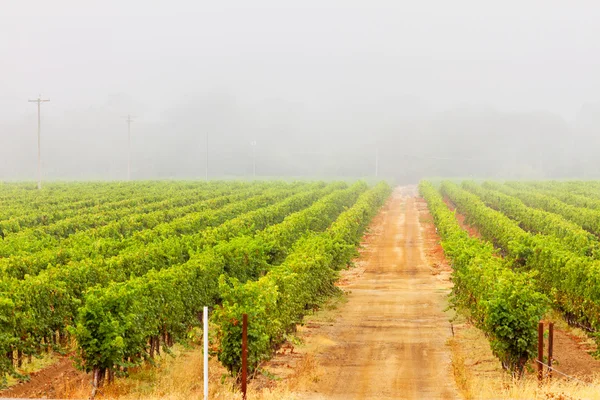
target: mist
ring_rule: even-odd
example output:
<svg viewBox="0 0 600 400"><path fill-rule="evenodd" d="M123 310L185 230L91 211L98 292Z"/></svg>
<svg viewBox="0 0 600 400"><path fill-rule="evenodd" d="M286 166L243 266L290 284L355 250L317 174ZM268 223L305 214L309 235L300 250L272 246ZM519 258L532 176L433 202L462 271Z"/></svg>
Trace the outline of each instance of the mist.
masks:
<svg viewBox="0 0 600 400"><path fill-rule="evenodd" d="M132 114L132 175L133 179L205 178L207 161L210 178L252 178L254 161L257 177L354 178L375 176L394 179L404 183L430 176L529 178L600 178L600 161L596 156L600 134L600 6L593 2L507 1L495 4L473 1L370 1L168 1L20 1L0 0L0 180L35 180L37 149L37 107L26 101L41 95L52 100L42 105L42 154L44 179L126 179L128 155L126 115Z"/></svg>

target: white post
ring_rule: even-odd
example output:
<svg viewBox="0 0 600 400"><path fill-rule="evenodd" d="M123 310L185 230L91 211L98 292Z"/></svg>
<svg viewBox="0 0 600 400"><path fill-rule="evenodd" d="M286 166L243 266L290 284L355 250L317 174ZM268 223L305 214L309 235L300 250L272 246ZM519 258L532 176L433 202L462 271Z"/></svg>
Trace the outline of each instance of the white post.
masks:
<svg viewBox="0 0 600 400"><path fill-rule="evenodd" d="M208 400L208 307L205 306L203 309L203 325L204 359L203 363L204 387L204 400Z"/></svg>

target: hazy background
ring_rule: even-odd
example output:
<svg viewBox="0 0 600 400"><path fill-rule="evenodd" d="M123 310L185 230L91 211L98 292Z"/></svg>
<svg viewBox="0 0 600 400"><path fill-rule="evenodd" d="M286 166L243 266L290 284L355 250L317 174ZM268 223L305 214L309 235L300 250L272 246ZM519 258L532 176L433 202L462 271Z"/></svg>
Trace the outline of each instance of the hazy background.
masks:
<svg viewBox="0 0 600 400"><path fill-rule="evenodd" d="M125 179L127 163L127 113L136 117L132 126L133 178L204 178L208 133L210 176L252 176L252 141L256 140L257 176L349 177L374 175L377 148L381 175L406 182L430 175L547 178L600 176L600 50L600 3L556 1L356 1L183 1L120 0L82 1L0 0L0 179L35 179L36 166L36 106L26 102L40 93L52 101L43 105L42 144L44 176L48 179Z"/></svg>

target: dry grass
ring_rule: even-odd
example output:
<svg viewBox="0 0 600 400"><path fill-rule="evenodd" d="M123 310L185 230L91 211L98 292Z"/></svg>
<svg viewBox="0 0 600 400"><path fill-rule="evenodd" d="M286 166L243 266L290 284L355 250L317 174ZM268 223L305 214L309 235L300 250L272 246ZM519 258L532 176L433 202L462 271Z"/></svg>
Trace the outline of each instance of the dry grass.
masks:
<svg viewBox="0 0 600 400"><path fill-rule="evenodd" d="M471 377L468 370L465 365L465 359L459 347L459 343L455 338L451 338L448 342L448 346L452 349L451 356L451 364L455 382L459 391L459 392L464 399L468 400L472 399L470 384L472 377Z"/></svg>
<svg viewBox="0 0 600 400"><path fill-rule="evenodd" d="M452 359L452 369L457 386L461 395L465 399L533 399L556 400L591 399L600 399L600 376L588 378L589 383L557 378L555 373L555 378L540 385L534 373L530 373L520 380L514 380L504 371L500 367L500 363L492 354L487 340L480 331L464 321L454 327L455 336L448 341Z"/></svg>
<svg viewBox="0 0 600 400"><path fill-rule="evenodd" d="M522 380L518 381L505 377L499 381L497 380L481 379L475 378L471 383L476 386L477 391L472 393L470 399L550 399L563 400L586 399L600 399L600 393L598 384L600 381L596 380L594 384L588 384L558 379L539 385L536 379L532 377L528 377Z"/></svg>
<svg viewBox="0 0 600 400"><path fill-rule="evenodd" d="M113 383L102 387L96 397L98 399L203 399L203 359L201 341L201 330L197 330L194 337L188 346L177 344L172 348L172 354L163 353L155 358L154 364L131 369L127 377L116 377ZM307 328L300 325L297 337L291 337L289 342L285 343L271 362L267 362L248 384L248 398L259 400L296 399L295 392L319 381L321 375L314 357L315 349L302 343L300 337ZM52 382L42 379L41 383L28 388L29 398L44 394L65 399L87 399L91 392L91 375L74 371L71 360L51 354L24 366L23 372L39 371L49 366L56 369L60 363L64 364L56 375L51 378ZM209 398L219 400L242 399L239 386L214 356L209 359ZM319 310L306 317L306 323L331 324L335 317L338 307L348 300L342 289L335 295L328 299ZM353 279L351 270L341 272L349 280ZM74 372L78 379L65 379L68 372L69 378ZM312 344L319 346L328 344L317 340ZM211 337L212 344L216 338Z"/></svg>
<svg viewBox="0 0 600 400"><path fill-rule="evenodd" d="M452 371L461 397L465 399L536 399L551 400L600 399L600 377L592 379L591 383L581 383L563 379L555 379L540 386L532 373L521 380L513 380L506 372L501 369L498 361L492 354L487 340L480 331L460 319L454 326L455 336L447 342L452 355ZM164 355L158 358L156 367L148 366L132 371L128 378L116 379L113 385L104 388L98 399L118 399L122 400L145 399L170 399L174 400L193 399L201 399L203 394L202 379L202 352L199 345L188 349L175 345L174 356ZM257 400L288 400L297 399L297 393L319 381L321 374L317 363L310 348L305 350L287 375L275 380L263 377L250 382L248 397ZM211 378L209 398L219 400L232 400L241 399L241 394L237 389L233 378L229 377L223 368L214 357L210 360L209 369ZM328 319L335 308L332 303L332 307L313 317L323 321ZM86 391L71 392L69 398L86 398L90 393Z"/></svg>
<svg viewBox="0 0 600 400"><path fill-rule="evenodd" d="M202 349L198 347L186 349L176 345L174 349L174 356L168 355L163 355L156 360L156 367L146 366L131 372L130 376L126 378L117 378L113 384L103 388L96 399L118 399L122 400L145 399L165 399L174 400L201 399L203 395L202 369L203 365ZM233 378L230 377L216 359L210 359L209 364L209 398L217 400L233 400L242 398ZM286 385L280 388L255 388L252 381L249 386L248 397L259 400L292 399L290 392ZM296 385L301 384L303 372L312 368L308 359L298 370L298 377L288 381ZM86 389L70 393L70 398L85 398L90 394Z"/></svg>
<svg viewBox="0 0 600 400"><path fill-rule="evenodd" d="M148 365L131 370L127 378L115 378L113 384L104 386L96 398L103 399L135 400L140 399L161 399L178 400L203 398L203 383L202 379L203 361L200 332L191 347L173 346L173 355L163 354L155 359L155 366ZM294 392L318 381L320 376L316 360L309 349L303 349L302 353L296 350L294 357L287 359L286 363L293 364L291 368L271 368L268 364L263 367L263 374L258 374L257 378L250 381L248 387L248 398L259 400L287 400L298 399ZM238 385L214 356L209 359L209 398L217 400L234 400L242 398ZM345 295L339 293L327 301L321 309L306 319L323 323L330 323L338 306L348 300ZM64 393L66 398L88 398L90 391L90 386L80 388L72 388Z"/></svg>

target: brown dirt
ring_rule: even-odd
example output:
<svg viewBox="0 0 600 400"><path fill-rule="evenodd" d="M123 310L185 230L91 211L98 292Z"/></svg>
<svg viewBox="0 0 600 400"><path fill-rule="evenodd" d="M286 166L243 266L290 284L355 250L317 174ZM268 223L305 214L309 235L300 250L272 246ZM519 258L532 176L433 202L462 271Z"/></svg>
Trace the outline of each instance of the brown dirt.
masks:
<svg viewBox="0 0 600 400"><path fill-rule="evenodd" d="M339 317L339 311L340 301L344 302L349 292L348 287L354 283L363 276L369 255L377 250L375 244L383 231L383 224L385 217L385 213L379 213L372 220L367 230L363 236L358 251L360 256L353 260L353 266L340 272L340 276L336 284L346 295L328 302L313 314L304 318L304 324L297 327L297 337L302 343L299 347L287 340L277 351L273 358L261 364L261 369L268 372L267 376L257 374L250 384L258 389L272 389L281 386L280 382L285 382L286 386L293 391L306 385L306 381L314 382L318 380L318 367L314 360L314 355L323 343L329 345L331 341L321 336L318 329L327 325L331 326L333 321ZM386 202L383 208L385 210L389 209L391 199ZM277 381L272 380L269 376L277 376Z"/></svg>
<svg viewBox="0 0 600 400"><path fill-rule="evenodd" d="M452 269L445 257L443 249L441 245L441 240L437 233L433 218L429 212L426 201L422 198L418 198L416 198L415 203L420 215L420 220L423 233L423 245L428 264L433 268L432 273L435 275L440 275L440 278L449 282Z"/></svg>
<svg viewBox="0 0 600 400"><path fill-rule="evenodd" d="M446 399L458 397L450 369L450 353L445 344L451 333L448 317L443 311L447 305L448 281L439 278L427 264L415 188L398 188L379 217L380 231L372 230L371 242L356 263L364 269L364 274L344 287L349 291L347 302L340 307L337 318L306 330L306 345L314 348L317 375L312 380L295 392L301 399L386 399L409 398Z"/></svg>
<svg viewBox="0 0 600 400"><path fill-rule="evenodd" d="M584 336L577 336L572 333L570 328L555 327L554 332L554 345L553 356L555 360L555 368L559 371L571 376L575 376L579 379L586 380L600 376L600 360L593 358L589 352L595 350L595 346L590 343L590 341L586 341ZM545 351L547 351L547 339L545 339ZM560 375L555 373L554 376L561 377ZM545 327L547 332L547 323Z"/></svg>
<svg viewBox="0 0 600 400"><path fill-rule="evenodd" d="M56 363L37 372L30 373L30 381L20 383L5 390L0 392L0 397L19 398L65 398L70 397L70 393L88 384L89 376L73 367L73 360L67 356L62 358Z"/></svg>

